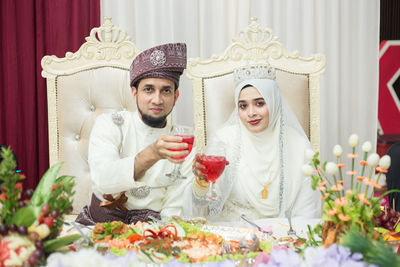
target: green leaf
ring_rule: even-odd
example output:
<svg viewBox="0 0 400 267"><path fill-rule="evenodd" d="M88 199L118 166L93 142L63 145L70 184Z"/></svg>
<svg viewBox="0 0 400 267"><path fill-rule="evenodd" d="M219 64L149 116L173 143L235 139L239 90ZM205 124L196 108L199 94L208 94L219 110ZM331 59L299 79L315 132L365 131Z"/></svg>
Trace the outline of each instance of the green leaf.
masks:
<svg viewBox="0 0 400 267"><path fill-rule="evenodd" d="M261 241L259 244L259 248L264 251L270 252L271 251L273 247L272 242L268 241Z"/></svg>
<svg viewBox="0 0 400 267"><path fill-rule="evenodd" d="M400 257L394 253L392 248L386 244L388 243L378 240L373 242L366 237L361 235L358 228L353 226L351 228L343 238L341 244L348 247L354 253L359 253L363 254L363 261L369 264L374 264L381 267L392 266L400 266Z"/></svg>
<svg viewBox="0 0 400 267"><path fill-rule="evenodd" d="M37 217L39 216L40 210L41 209L37 207L27 206L17 210L17 212L12 216L11 223L14 223L19 226L20 225L24 225L27 227L31 226L34 221L36 221Z"/></svg>
<svg viewBox="0 0 400 267"><path fill-rule="evenodd" d="M11 223L13 223L17 225L17 226L22 225L29 227L37 218L40 212L40 208L38 207L27 206L19 209L16 212L13 216L11 220Z"/></svg>
<svg viewBox="0 0 400 267"><path fill-rule="evenodd" d="M375 227L375 230L379 232L380 233L385 233L389 232L389 230L381 227Z"/></svg>
<svg viewBox="0 0 400 267"><path fill-rule="evenodd" d="M392 193L400 193L400 190L398 189L393 189L389 190L382 194L378 199L379 201L384 197Z"/></svg>
<svg viewBox="0 0 400 267"><path fill-rule="evenodd" d="M75 235L67 236L60 238L49 240L44 242L44 246L43 249L46 254L47 254L51 253L60 248L68 245L81 238L81 235L77 234Z"/></svg>
<svg viewBox="0 0 400 267"><path fill-rule="evenodd" d="M32 206L40 206L44 204L45 203L47 203L51 195L51 188L52 186L55 182L57 178L57 175L62 165L62 163L57 163L48 169L41 179L31 199L29 204Z"/></svg>
<svg viewBox="0 0 400 267"><path fill-rule="evenodd" d="M323 161L322 168L325 172L326 170L327 161L325 161L324 163Z"/></svg>
<svg viewBox="0 0 400 267"><path fill-rule="evenodd" d="M111 253L117 256L124 256L127 252L128 251L124 248L122 248L112 247L110 250Z"/></svg>
<svg viewBox="0 0 400 267"><path fill-rule="evenodd" d="M316 190L316 188L319 183L319 177L315 175L312 175L312 185L311 185L313 190Z"/></svg>
<svg viewBox="0 0 400 267"><path fill-rule="evenodd" d="M97 240L101 240L105 238L106 236L106 234L98 234L96 238Z"/></svg>

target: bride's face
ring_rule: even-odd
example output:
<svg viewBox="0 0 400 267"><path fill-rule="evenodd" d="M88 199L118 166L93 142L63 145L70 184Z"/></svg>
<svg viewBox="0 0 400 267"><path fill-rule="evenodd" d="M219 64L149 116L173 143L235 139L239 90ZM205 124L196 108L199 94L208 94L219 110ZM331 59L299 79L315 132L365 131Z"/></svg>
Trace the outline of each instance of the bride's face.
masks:
<svg viewBox="0 0 400 267"><path fill-rule="evenodd" d="M250 132L257 133L264 131L268 127L269 121L269 111L265 101L258 90L254 87L250 86L242 89L239 95L238 102L238 114L242 123Z"/></svg>

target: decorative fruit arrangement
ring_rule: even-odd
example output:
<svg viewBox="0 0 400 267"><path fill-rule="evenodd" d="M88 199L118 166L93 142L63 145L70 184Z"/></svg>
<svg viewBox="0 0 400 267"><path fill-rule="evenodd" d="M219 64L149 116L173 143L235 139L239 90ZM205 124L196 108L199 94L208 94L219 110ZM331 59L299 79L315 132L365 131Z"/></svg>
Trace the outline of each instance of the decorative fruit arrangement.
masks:
<svg viewBox="0 0 400 267"><path fill-rule="evenodd" d="M0 187L1 191L0 196L0 267L11 266L33 266L45 263L45 256L60 247L68 244L79 238L79 235L65 237L56 239L63 224L62 215L70 211L72 200L74 182L72 176L66 176L56 177L56 176L62 164L57 164L52 167L45 173L35 191L29 189L22 194L23 190L21 180L26 178L19 170L15 170L16 165L11 149L2 148L1 155L3 159L0 163Z"/></svg>
<svg viewBox="0 0 400 267"><path fill-rule="evenodd" d="M385 206L385 209L381 211L381 212L375 219L375 221L378 227L381 227L386 229L392 232L396 232L400 231L400 227L396 227L399 225L400 217L400 212L398 212L390 207Z"/></svg>

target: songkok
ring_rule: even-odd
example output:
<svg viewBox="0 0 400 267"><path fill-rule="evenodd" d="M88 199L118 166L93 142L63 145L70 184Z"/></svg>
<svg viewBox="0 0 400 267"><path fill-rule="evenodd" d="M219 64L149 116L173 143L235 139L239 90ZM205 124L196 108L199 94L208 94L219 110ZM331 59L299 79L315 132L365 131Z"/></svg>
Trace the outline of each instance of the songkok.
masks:
<svg viewBox="0 0 400 267"><path fill-rule="evenodd" d="M135 86L140 79L149 78L165 78L174 82L177 89L179 86L179 78L186 66L186 43L169 43L163 45L157 46L141 52L133 61L130 68L130 85Z"/></svg>

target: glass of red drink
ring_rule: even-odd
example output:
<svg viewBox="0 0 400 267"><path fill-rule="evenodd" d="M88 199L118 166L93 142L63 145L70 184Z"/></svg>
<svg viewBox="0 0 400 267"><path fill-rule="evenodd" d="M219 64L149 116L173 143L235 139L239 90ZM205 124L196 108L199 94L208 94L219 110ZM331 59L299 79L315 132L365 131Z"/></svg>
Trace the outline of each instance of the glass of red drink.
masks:
<svg viewBox="0 0 400 267"><path fill-rule="evenodd" d="M207 196L208 200L213 201L217 200L218 196L214 186L216 181L220 177L224 170L226 165L228 164L225 157L225 150L221 143L217 145L212 147L206 147L202 152L197 158L198 162L202 164L206 168L202 171L207 175L206 180L209 182L210 188L206 196Z"/></svg>
<svg viewBox="0 0 400 267"><path fill-rule="evenodd" d="M193 128L188 126L173 126L171 133L174 135L182 137L182 142L187 143L188 145L188 150L189 152L187 155L179 157L172 157L175 159L183 159L187 157L187 156L191 151L193 146L194 140ZM174 169L171 173L165 175L173 180L180 179L185 179L188 177L183 176L180 171L181 164L175 164ZM183 149L171 149L171 151L183 151Z"/></svg>

